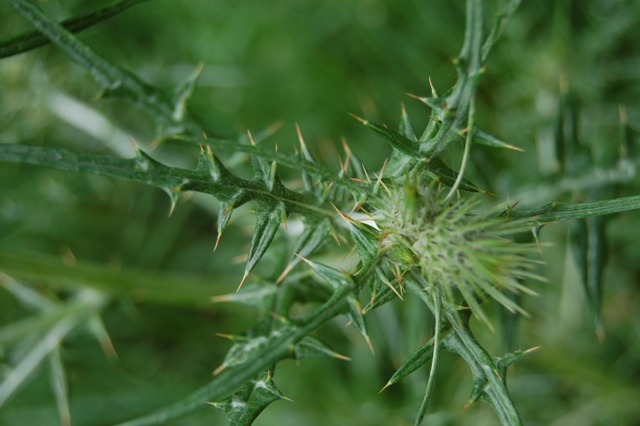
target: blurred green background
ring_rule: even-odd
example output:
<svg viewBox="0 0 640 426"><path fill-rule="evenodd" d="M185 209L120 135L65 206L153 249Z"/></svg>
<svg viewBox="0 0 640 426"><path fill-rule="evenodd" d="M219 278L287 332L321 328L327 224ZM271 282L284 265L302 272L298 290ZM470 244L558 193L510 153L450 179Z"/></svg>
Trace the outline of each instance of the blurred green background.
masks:
<svg viewBox="0 0 640 426"><path fill-rule="evenodd" d="M212 136L235 139L248 129L255 133L282 121L283 127L264 143L290 153L297 140L294 123L298 123L312 152L319 161L338 170L343 137L371 171L379 168L390 151L382 140L350 117L349 112L395 128L404 103L418 134L429 120L429 110L406 94L430 95L429 78L441 94L456 82L452 59L458 54L464 34L464 2L366 0L270 1L149 0L80 34L80 39L111 61L133 71L151 84L169 87L182 81L201 63L205 64L189 108ZM119 357L109 360L93 337L79 330L64 341L62 356L70 389L71 411L75 425L106 425L165 406L209 382L230 344L215 334L240 332L258 319L252 309L211 303L207 297L234 292L242 276L252 214L237 211L215 254L215 201L197 196L181 201L170 218L168 197L157 189L124 181L4 164L0 168L0 270L44 293L57 293L63 300L69 296L68 281L82 287L84 279L116 287L144 276L163 284L156 294L116 296L101 314ZM510 200L532 208L557 199L576 201L638 194L636 146L624 146L626 176L607 186L605 170L619 170L621 115L628 125L621 128L631 140L640 128L640 2L634 0L524 1L492 54L477 99L477 124L526 152L474 148L470 177L501 201ZM542 271L549 283L534 284L541 297L521 301L532 317L517 321L513 348L542 347L510 369L510 391L526 425L640 425L640 276L639 215L632 211L612 218L606 226L607 262L603 275L605 340L597 339L567 244L569 225L558 224L542 229ZM376 354L340 320L320 331L318 335L354 361L320 360L280 363L275 378L279 388L295 402L275 402L258 420L255 425L410 425L427 382L425 370L377 395L400 362L431 335L429 320L414 300L388 307L367 317ZM111 155L133 155L129 136L147 148L155 136L152 120L127 102L97 98L98 88L85 69L73 64L58 48L49 46L0 61L0 143L36 144ZM463 361L444 355L439 371L435 397L426 425L492 425L498 423L489 407L480 402L461 413L471 389L471 376ZM39 369L0 410L0 425L60 424L45 368ZM51 0L37 3L53 17L64 19L111 4L103 1ZM0 38L4 39L31 28L6 2L0 2ZM6 325L32 315L7 292L0 289L0 325ZM225 424L224 415L211 407L205 407L171 425ZM155 153L170 162L193 165L198 152L168 143ZM261 263L266 276L292 250L286 235L278 235L278 243ZM566 137L574 137L590 160L581 165L558 154ZM504 337L477 328L479 339L495 356L505 352ZM0 347L0 378L20 356L20 347ZM487 27L502 2L487 3ZM456 170L461 159L455 149L446 160Z"/></svg>

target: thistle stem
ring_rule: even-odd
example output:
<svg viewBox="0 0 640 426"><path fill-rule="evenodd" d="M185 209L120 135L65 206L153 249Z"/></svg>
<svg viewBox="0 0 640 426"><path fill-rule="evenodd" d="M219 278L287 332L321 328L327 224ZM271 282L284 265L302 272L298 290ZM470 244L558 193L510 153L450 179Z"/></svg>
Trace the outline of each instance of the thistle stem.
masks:
<svg viewBox="0 0 640 426"><path fill-rule="evenodd" d="M433 310L435 318L435 326L433 350L428 382L424 397L417 417L414 426L419 426L423 419L429 404L431 395L435 385L435 377L438 359L440 340L440 312L441 308L439 291L437 287L434 287L432 292L433 306Z"/></svg>
<svg viewBox="0 0 640 426"><path fill-rule="evenodd" d="M465 147L459 173L454 183L449 192L445 198L445 201L448 201L456 192L464 176L464 172L469 158L471 143L472 145L472 136L473 130L475 109L474 105L474 101L475 97L471 97L470 101L465 143Z"/></svg>

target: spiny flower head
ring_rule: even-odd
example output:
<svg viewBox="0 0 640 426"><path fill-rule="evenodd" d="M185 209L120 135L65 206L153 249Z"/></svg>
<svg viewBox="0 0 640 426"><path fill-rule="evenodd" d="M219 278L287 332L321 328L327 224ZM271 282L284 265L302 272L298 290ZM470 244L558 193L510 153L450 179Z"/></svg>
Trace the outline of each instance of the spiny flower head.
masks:
<svg viewBox="0 0 640 426"><path fill-rule="evenodd" d="M523 278L541 279L531 271L536 262L526 255L535 250L535 244L519 244L508 238L527 229L523 223L499 217L495 208L478 212L479 202L473 198L454 200L446 200L443 192L436 183L420 182L407 178L401 185L389 185L386 193L380 192L378 198L372 203L375 209L374 216L377 225L386 235L385 241L390 248L390 259L406 271L413 268L413 275L419 278L426 291L437 291L443 303L453 307L463 302L472 310L476 317L491 327L490 323L480 307L480 302L490 296L510 310L526 314L513 300L505 295L504 291L535 293L520 283Z"/></svg>

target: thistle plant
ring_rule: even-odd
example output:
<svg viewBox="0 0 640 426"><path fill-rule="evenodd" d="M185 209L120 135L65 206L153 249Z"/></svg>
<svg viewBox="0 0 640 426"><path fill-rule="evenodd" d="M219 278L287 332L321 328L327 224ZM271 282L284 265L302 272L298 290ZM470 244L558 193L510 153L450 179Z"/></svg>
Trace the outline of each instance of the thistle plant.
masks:
<svg viewBox="0 0 640 426"><path fill-rule="evenodd" d="M457 354L469 367L473 380L466 407L484 399L502 425L524 424L507 387L508 368L533 349L514 349L497 357L489 353L474 335L472 323L497 333L492 308L529 316L520 301L522 295L534 296L540 293L542 244L538 241L542 227L568 219L579 225L573 247L581 263L589 307L601 331L601 258L591 261L588 252L599 244L585 246L580 237L595 238L592 230L602 233L598 217L640 208L640 195L567 204L552 197L531 208L520 208L517 202L495 202L496 196L475 183L470 172L474 149L519 150L477 125L476 100L491 52L519 7L519 0L507 1L487 34L483 0L466 0L466 24L462 47L454 62L457 82L441 96L432 84L430 96L413 96L427 108L425 129L418 137L404 107L397 131L361 117L355 117L393 151L378 172L369 172L347 143L338 172L316 161L299 128L295 155L265 147L263 142L274 138L273 129L247 133L236 140L219 139L186 108L196 86L202 66L176 88L168 90L150 85L132 72L111 63L74 35L142 1L123 1L102 10L58 23L29 0L6 1L38 31L9 38L2 46L2 56L12 56L51 42L73 61L85 68L102 88L102 97L125 100L146 113L156 125L156 138L150 143L133 141L134 158L114 157L44 145L0 143L0 162L39 166L138 182L160 188L169 195L171 214L179 214L185 194L200 193L215 197L217 206L215 253L224 250L227 227L246 204L256 212L243 274L237 277L237 292L221 295L212 279L210 285L171 278L131 274L127 280L79 266L66 271L39 259L5 251L0 256L1 284L26 308L39 313L0 328L0 345L5 351L18 354L0 385L0 404L5 404L47 358L53 371L51 382L62 424L71 424L71 412L61 343L86 327L109 355L115 352L102 316L115 301L131 299L143 303L172 303L190 307L230 302L254 307L261 317L245 331L224 335L232 345L209 383L180 400L147 414L135 413L120 426L162 425L210 404L225 412L231 425L250 425L275 401L288 398L279 390L279 363L287 359L302 360L313 357L348 359L317 336L337 318L344 317L373 351L376 346L369 318L384 306L403 305L408 297L418 299L431 324L428 339L399 363L383 390L424 367L428 372L421 403L415 400L415 425L421 424L437 392L436 373L442 366L442 352ZM635 168L632 131L624 117L620 162ZM165 160L153 150L168 143L183 148L180 159ZM283 261L265 265L285 234L291 241ZM356 259L341 261L330 253L335 245L353 247ZM281 168L293 169L301 175L287 181ZM612 183L628 179L612 166ZM460 150L459 166L452 167L451 153ZM575 139L564 144L568 151L577 147ZM198 163L192 168L182 166L196 158ZM299 235L288 229L300 225ZM36 292L38 284L49 290Z"/></svg>

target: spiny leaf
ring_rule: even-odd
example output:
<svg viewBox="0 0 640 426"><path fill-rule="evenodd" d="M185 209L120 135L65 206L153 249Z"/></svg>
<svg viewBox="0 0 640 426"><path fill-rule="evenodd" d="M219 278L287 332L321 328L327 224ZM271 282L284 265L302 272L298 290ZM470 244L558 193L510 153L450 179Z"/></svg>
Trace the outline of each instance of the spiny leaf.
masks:
<svg viewBox="0 0 640 426"><path fill-rule="evenodd" d="M452 187L455 183L458 176L457 172L450 168L439 158L434 158L423 166L423 170L437 179L443 184ZM459 189L470 192L484 192L477 187L477 186L467 179L463 177L458 187Z"/></svg>
<svg viewBox="0 0 640 426"><path fill-rule="evenodd" d="M202 62L190 76L189 76L173 90L173 95L174 111L172 117L175 122L182 122L186 116L186 109L187 103L191 96L195 88L199 76L203 68L204 64Z"/></svg>
<svg viewBox="0 0 640 426"><path fill-rule="evenodd" d="M308 171L303 168L302 171L302 175L307 191L311 192L320 200L326 196L327 185L329 185L323 181L322 177ZM300 127L296 124L296 129L298 137L300 148L299 156L300 160L312 163L317 164L314 158L307 148L302 135Z"/></svg>
<svg viewBox="0 0 640 426"><path fill-rule="evenodd" d="M309 336L307 336L295 345L293 354L295 359L299 359L313 357L327 357L336 358L344 360L349 360L351 359L334 351L321 341L316 338Z"/></svg>
<svg viewBox="0 0 640 426"><path fill-rule="evenodd" d="M266 307L271 306L275 297L276 297L278 288L276 285L265 283L252 283L242 288L239 292L213 297L211 298L212 302L229 302L242 304L252 306L264 311Z"/></svg>
<svg viewBox="0 0 640 426"><path fill-rule="evenodd" d="M277 163L274 161L270 163L262 158L256 157L252 157L252 163L254 167L254 173L253 180L264 184L268 190L273 192L276 187L280 188L283 187L282 183L277 173Z"/></svg>
<svg viewBox="0 0 640 426"><path fill-rule="evenodd" d="M354 117L366 126L383 136L390 146L404 154L414 158L425 158L425 156L420 153L418 143L409 139L406 137L383 126L369 121L354 115Z"/></svg>
<svg viewBox="0 0 640 426"><path fill-rule="evenodd" d="M497 370L502 377L506 377L507 368L514 363L524 356L538 349L538 347L534 347L526 350L517 350L513 352L508 353L497 359L496 364Z"/></svg>
<svg viewBox="0 0 640 426"><path fill-rule="evenodd" d="M318 275L323 278L326 283L329 284L332 289L336 290L342 287L352 288L354 284L352 278L348 275L341 271L332 267L319 263L310 261L306 259L302 259L308 264L309 264Z"/></svg>
<svg viewBox="0 0 640 426"><path fill-rule="evenodd" d="M301 258L307 258L327 243L327 236L330 234L332 227L331 221L327 218L325 218L320 221L311 220L306 223L302 235L299 237L293 250L294 254L289 263L275 282L281 282L286 276L301 260Z"/></svg>
<svg viewBox="0 0 640 426"><path fill-rule="evenodd" d="M397 298L403 299L401 286L398 282L397 278L390 280L386 277L382 268L377 266L375 269L375 273L370 275L368 285L372 294L371 299L367 306L363 309L363 313L367 313Z"/></svg>
<svg viewBox="0 0 640 426"><path fill-rule="evenodd" d="M240 201L245 202L251 199L268 200L285 203L291 211L304 212L313 216L333 216L333 212L316 207L313 202L303 195L290 191L283 187L277 188L278 193L271 193L262 185L231 175L220 175L225 178L214 182L209 172L183 169L164 165L142 152L134 159L126 159L73 152L60 149L22 145L0 144L0 162L22 163L52 167L63 170L78 171L131 180L156 186L170 192L183 191L193 191L211 194L223 201L237 200L234 208L239 206ZM244 190L245 194L240 200L236 199L239 190Z"/></svg>
<svg viewBox="0 0 640 426"><path fill-rule="evenodd" d="M130 7L148 0L124 0L115 4L78 17L67 19L59 24L72 33L76 33L88 28L112 17L116 16ZM49 39L41 34L39 31L29 31L0 42L0 58L16 55L45 45L49 43Z"/></svg>
<svg viewBox="0 0 640 426"><path fill-rule="evenodd" d="M134 103L147 112L157 122L162 135L184 133L199 136L203 134L202 127L191 118L187 117L182 121L173 120L176 108L170 93L142 82L136 75L117 66L112 64L78 39L70 32L44 13L36 6L28 0L7 0L10 4L52 42L62 49L71 59L88 70L93 77L101 86L105 95L121 97Z"/></svg>
<svg viewBox="0 0 640 426"><path fill-rule="evenodd" d="M214 406L224 411L228 416L230 426L250 426L258 416L267 406L276 401L284 398L275 385L269 372L263 372L255 379L247 382L236 392L231 396L220 402L210 403Z"/></svg>
<svg viewBox="0 0 640 426"><path fill-rule="evenodd" d="M387 387L398 382L418 369L423 366L431 360L433 352L434 338L432 338L425 344L420 347L410 355L396 371L384 387L383 390Z"/></svg>
<svg viewBox="0 0 640 426"><path fill-rule="evenodd" d="M508 144L502 140L488 132L474 125L473 138L473 142L483 145L498 148L503 148L510 149L518 151L524 151L522 149L512 145Z"/></svg>
<svg viewBox="0 0 640 426"><path fill-rule="evenodd" d="M365 182L368 184L370 180L369 176L366 171L364 164L360 160L352 151L346 139L342 138L341 140L343 148L345 152L345 159L343 165L341 162L341 170L339 175L342 177L346 177L359 182Z"/></svg>
<svg viewBox="0 0 640 426"><path fill-rule="evenodd" d="M368 121L358 117L354 116L364 124L383 136L388 143L395 149L403 154L416 159L425 161L422 166L421 169L428 173L430 173L436 177L444 184L448 186L453 186L456 180L458 173L449 168L439 157L433 157L427 162L428 155L424 153L420 152L420 148L417 142L408 139L404 136L398 133L392 131L383 126ZM474 192L480 191L476 186L464 177L458 188L464 190Z"/></svg>
<svg viewBox="0 0 640 426"><path fill-rule="evenodd" d="M403 174L412 167L413 167L418 160L399 151L394 149L388 161L388 168L390 176L395 176ZM398 130L399 134L410 140L416 140L416 137L405 108L402 104L400 125Z"/></svg>
<svg viewBox="0 0 640 426"><path fill-rule="evenodd" d="M348 306L347 316L351 322L358 331L364 338L371 351L373 352L373 348L370 339L368 335L366 324L360 304L356 296L354 295L350 295L346 298Z"/></svg>
<svg viewBox="0 0 640 426"><path fill-rule="evenodd" d="M222 363L213 373L218 374L227 368L244 364L253 356L261 351L263 347L269 343L269 340L276 332L271 329L272 322L270 318L263 318L262 320L249 329L237 335L222 335L220 336L228 338L234 342L233 346L228 351Z"/></svg>
<svg viewBox="0 0 640 426"><path fill-rule="evenodd" d="M259 202L256 214L257 221L248 255L247 262L245 269L245 277L257 264L269 247L276 233L286 216L286 208L283 202L273 203Z"/></svg>
<svg viewBox="0 0 640 426"><path fill-rule="evenodd" d="M466 26L464 42L460 54L454 62L458 78L453 90L445 99L440 109L444 110L444 116L436 134L419 145L421 154L428 158L438 157L450 144L458 139L461 131L465 128L471 100L475 93L483 73L481 56L483 32L483 3L479 0L469 0L467 3ZM468 132L474 129L467 129Z"/></svg>
<svg viewBox="0 0 640 426"><path fill-rule="evenodd" d="M254 145L246 144L239 144L238 142L220 139L208 138L204 143L211 146L217 152L244 153L267 160L274 161L279 165L289 167L295 170L302 170L312 175L320 177L327 182L333 183L351 191L357 193L366 193L370 192L369 186L338 175L331 170L317 163L291 155ZM203 140L181 135L176 135L174 139L198 145L203 144Z"/></svg>
<svg viewBox="0 0 640 426"><path fill-rule="evenodd" d="M399 134L410 140L416 140L416 136L410 121L404 105L401 105L401 119L399 127Z"/></svg>
<svg viewBox="0 0 640 426"><path fill-rule="evenodd" d="M354 288L354 283L351 276L329 266L314 262L304 259L322 279L335 290L342 288ZM372 345L368 336L366 326L360 305L356 296L352 295L346 296L347 306L346 315L352 323L365 339L369 347L372 349Z"/></svg>
<svg viewBox="0 0 640 426"><path fill-rule="evenodd" d="M436 95L423 97L411 94L410 95L411 97L418 100L427 106L432 108L431 121L429 124L436 123L441 123L445 117L446 113L446 96L442 97ZM420 139L420 143L429 139L424 137ZM430 134L430 136L434 136L436 134ZM448 94L451 92L450 90Z"/></svg>
<svg viewBox="0 0 640 426"><path fill-rule="evenodd" d="M228 224L234 209L243 204L250 198L245 190L240 190L227 201L220 201L219 206L219 211L217 221L217 231L218 235L214 250L218 247L222 233Z"/></svg>
<svg viewBox="0 0 640 426"><path fill-rule="evenodd" d="M487 400L496 413L502 425L522 425L522 421L510 397L506 387L505 377L501 376L496 366L487 352L475 339L468 325L469 314L465 316L461 322L454 313L446 312L448 322L452 325L453 331L442 341L447 349L460 355L470 367L474 378L472 390L467 406L474 402L481 397Z"/></svg>
<svg viewBox="0 0 640 426"><path fill-rule="evenodd" d="M362 223L341 212L338 209L338 212L341 216L348 224L349 230L358 250L359 256L362 263L362 268L368 268L377 257L380 251L380 245L381 233L372 227Z"/></svg>
<svg viewBox="0 0 640 426"><path fill-rule="evenodd" d="M126 422L121 423L117 426L144 426L157 425L179 417L201 407L205 402L225 397L260 372L270 367L276 362L290 355L291 349L296 343L330 320L343 312L342 302L353 289L341 287L320 307L297 327L288 327L280 334L272 338L261 350L256 353L242 367L225 369L211 382L184 399L154 412Z"/></svg>

